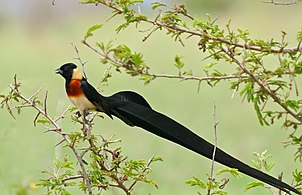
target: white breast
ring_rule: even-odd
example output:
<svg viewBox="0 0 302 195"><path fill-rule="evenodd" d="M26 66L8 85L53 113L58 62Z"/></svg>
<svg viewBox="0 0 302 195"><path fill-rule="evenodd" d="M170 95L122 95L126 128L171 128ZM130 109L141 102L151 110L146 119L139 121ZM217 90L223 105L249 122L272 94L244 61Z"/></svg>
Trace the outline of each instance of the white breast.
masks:
<svg viewBox="0 0 302 195"><path fill-rule="evenodd" d="M73 97L69 97L70 101L78 108L81 114L83 114L83 112L85 109L88 110L96 110L96 106L91 103L86 97L85 95L80 95L82 96Z"/></svg>

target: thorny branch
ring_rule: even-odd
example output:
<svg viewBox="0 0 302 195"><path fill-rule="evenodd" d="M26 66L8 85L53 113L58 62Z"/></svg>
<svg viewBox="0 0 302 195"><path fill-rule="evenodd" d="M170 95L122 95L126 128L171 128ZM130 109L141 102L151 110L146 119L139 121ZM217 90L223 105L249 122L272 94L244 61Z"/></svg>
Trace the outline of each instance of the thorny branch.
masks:
<svg viewBox="0 0 302 195"><path fill-rule="evenodd" d="M40 108L34 100L33 102L34 97L40 92L41 88L33 95L29 98L28 98L21 94L20 90L19 92L19 88L20 84L17 83L17 79L15 74L14 80L14 84L9 86L12 92L15 92L19 98L21 98L26 103L37 111L38 111L38 115L37 116L42 115L55 127L51 129L48 130L55 132L59 134L63 137L64 140L71 149L77 159L78 162L82 171L84 181L89 195L92 195L92 192L90 183L88 175L86 171L86 169L82 159L78 153L77 149L74 146L70 141L66 134L62 131L61 127L57 123L59 119L55 120L54 120L48 115L46 111L47 111L46 107L47 93L44 99L44 108ZM38 118L36 116L35 120ZM64 117L59 117L62 118Z"/></svg>
<svg viewBox="0 0 302 195"><path fill-rule="evenodd" d="M290 54L295 53L299 51L302 51L302 47L298 46L299 47L286 48L282 47L277 49L271 48L267 49L266 51L263 47L251 44L243 44L235 42L225 39L221 37L216 37L211 35L206 31L197 31L182 27L183 26L166 24L165 23L157 19L153 20L146 17L141 17L138 22L145 22L150 24L156 27L156 29L166 29L166 30L175 32L184 33L191 37L195 36L199 38L206 37L206 39L226 44L227 45L249 50L261 52L278 53L286 54ZM97 4L101 4L108 7L112 9L117 13L114 14L123 14L124 12L122 8L115 4L110 1L97 1ZM133 15L135 14L131 13L129 15L130 17L135 16ZM190 17L186 16L191 19L192 19L192 17Z"/></svg>
<svg viewBox="0 0 302 195"><path fill-rule="evenodd" d="M152 162L155 157L154 154L148 161L145 168L143 169L141 173L145 173L149 168L150 170L150 166ZM137 182L137 180L135 180L129 187L129 191L132 191Z"/></svg>
<svg viewBox="0 0 302 195"><path fill-rule="evenodd" d="M245 67L244 62L237 61L237 56L243 56L239 53L244 53L244 51L250 51L251 58L260 66L264 66L262 61L256 54L261 57L271 55L278 55L281 64L280 56L286 55L293 59L297 54L296 63L298 63L299 56L297 53L302 51L301 40L296 47L286 48L287 44L284 40L285 32L283 32L281 44L272 40L264 44L260 41L247 38L243 35L240 40L236 38L231 38L236 35L230 30L228 23L227 27L229 35L214 35L209 32L212 30L202 30L202 28L190 28L180 22L170 23L164 21L161 11L154 19L150 19L141 15L141 13L134 12L124 12L123 7L117 3L104 0L100 1L95 1L96 5L101 4L110 8L113 9L114 16L119 14L124 16L128 26L127 16L137 19L133 23L138 23L143 22L151 24L152 28L149 29L150 33L144 38L145 41L154 31L165 29L174 36L176 40L183 34L192 37L194 36L200 39L200 49L204 51L208 49L210 53L210 57L217 61L220 61L214 56L217 56L228 62L227 57L228 56L243 70L232 74L217 74L202 76L193 75L193 73L181 72L177 75L165 74L156 74L150 72L148 67L138 67L130 65L122 60L111 54L112 50L104 51L90 45L85 38L82 43L101 56L104 60L116 65L117 69L121 68L125 69L134 75L142 75L142 80L146 80L146 83L155 78L170 78L184 80L195 80L199 82L198 89L200 85L201 81L205 81L212 86L211 82L223 80L229 80L238 79L238 84L233 91L236 92L242 80L246 81L250 79L255 81L258 86L266 93L290 115L294 117L299 123L293 122L287 123L295 126L300 125L302 120L298 113L296 113L278 97L276 93L263 83L261 81L260 77L272 76L280 77L284 75L289 75L292 79L295 76L295 71L289 70L282 70L282 73L273 70L269 72L255 73ZM185 8L181 5L170 10L176 15L180 13L187 18L192 21L195 19L187 13ZM209 21L207 25L213 25ZM213 47L214 49L210 49L206 47ZM218 43L215 47L213 43ZM231 51L227 51L229 47ZM295 83L295 79L291 80ZM225 56L219 56L220 54Z"/></svg>
<svg viewBox="0 0 302 195"><path fill-rule="evenodd" d="M75 59L79 61L82 67L84 78L88 79L85 71L85 65L87 62L88 61L84 62L83 62L80 56L79 51L76 45L72 43L71 44L75 51L77 56Z"/></svg>
<svg viewBox="0 0 302 195"><path fill-rule="evenodd" d="M276 5L286 6L289 5L295 5L299 3L299 0L291 1L286 1L284 2L271 0L269 1L263 1L263 3L271 4Z"/></svg>
<svg viewBox="0 0 302 195"><path fill-rule="evenodd" d="M88 116L89 112L85 111L84 113L87 118L83 116L83 121L77 118L73 119L83 125L82 131L82 135L75 133L74 136L80 136L74 139L73 134L68 134L62 131L62 130L58 123L62 119L68 111L69 107L58 117L54 118L49 115L47 108L47 103L48 93L46 93L42 104L37 97L42 90L42 87L29 98L23 95L19 88L20 86L15 75L13 84L9 85L11 91L7 97L1 96L3 100L0 105L6 104L11 115L14 116L12 111L15 109L19 111L22 108L26 108L30 107L36 110L37 114L34 119L34 125L41 122L37 119L41 116L51 125L45 132L54 132L62 136L63 139L55 145L57 146L65 142L67 146L71 149L76 158L81 170L81 173L77 175L65 175L60 184L65 185L66 181L78 179L83 179L85 187L83 190L92 195L95 188L100 189L103 184L105 189L109 186L120 188L128 195L132 194L132 190L139 180L145 182L145 180L135 179L135 175L131 176L132 175L127 176L122 171L116 170L116 167L110 167L116 165L113 163L121 163L127 161L127 156L119 160L120 152L118 151L112 151L106 148L109 144L117 142L115 141L108 141L103 138L103 145L99 146L96 145L97 140L94 134L91 133L94 118L98 115L94 114L92 117ZM100 183L98 179L95 185L96 181L91 179L88 174L89 173L90 175L92 166L86 167L87 162L83 161L84 155L88 152L92 152L89 154L94 154L94 160L97 162L98 166L97 170L101 170L103 174L110 179L113 183L106 184ZM145 177L149 173L145 173L150 169L150 164L156 160L153 161L154 157L152 157L145 165L140 171L139 174ZM79 139L89 142L89 147L80 152L81 149L77 149ZM112 165L106 161L109 153L112 155ZM11 108L10 103L11 100L15 100L20 105L16 105ZM134 180L127 188L125 181L131 181L128 177Z"/></svg>
<svg viewBox="0 0 302 195"><path fill-rule="evenodd" d="M188 76L184 75L180 75L162 74L150 73L149 71L145 71L141 70L140 74L149 76L153 78L168 78L184 80L185 80L207 81L224 80L243 78L249 78L249 76L247 75L236 75L216 76L207 76L203 77L191 75ZM129 70L129 67L127 66L122 62L110 56L109 54L103 53L92 46L86 41L84 40L81 42L96 53L112 63L118 65L119 67L123 67L128 70Z"/></svg>
<svg viewBox="0 0 302 195"><path fill-rule="evenodd" d="M222 49L232 60L234 62L248 75L254 80L263 91L267 94L289 114L296 119L301 123L302 123L302 120L299 115L294 112L284 104L276 94L271 90L259 79L248 69L245 66L245 62L240 62L235 56L232 50L224 47L222 47Z"/></svg>
<svg viewBox="0 0 302 195"><path fill-rule="evenodd" d="M106 171L113 180L118 184L115 186L123 190L127 195L131 195L131 189L127 187L124 183L124 181L119 178L116 174L109 170L111 169L107 167L102 159L98 159L97 162L101 169L101 170ZM87 137L88 141L90 145L90 149L91 149L93 153L99 156L101 151L95 144L93 138L93 136L89 135L91 133L89 133ZM88 112L84 112L86 116L83 116L83 133L91 132L92 128L90 121L88 121L85 119L88 114Z"/></svg>
<svg viewBox="0 0 302 195"><path fill-rule="evenodd" d="M238 75L215 76L208 76L202 77L190 75L188 76L184 75L180 75L158 74L153 74L146 70L141 69L139 73L142 75L147 75L153 78L173 78L183 80L196 80L200 82L203 81L227 80L234 79L252 78L269 96L287 112L301 123L301 118L280 100L276 94L262 83L260 79L257 78L261 75L254 74L247 68L245 67L244 62L240 62L235 56L233 50L229 49L228 48L223 46L221 50L222 51L230 57L242 70L242 72ZM108 54L100 51L93 47L88 43L84 40L83 43L85 45L104 58L114 64L118 65L118 67L122 67L126 69L130 69L132 68L126 65L122 62L117 59L112 57ZM286 72L283 74L293 74L290 72Z"/></svg>

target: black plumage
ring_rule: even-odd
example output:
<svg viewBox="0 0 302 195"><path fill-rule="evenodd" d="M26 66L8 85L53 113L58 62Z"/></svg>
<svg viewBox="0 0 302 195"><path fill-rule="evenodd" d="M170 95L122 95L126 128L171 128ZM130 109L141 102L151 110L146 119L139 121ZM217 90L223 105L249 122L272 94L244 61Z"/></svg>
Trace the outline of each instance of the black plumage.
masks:
<svg viewBox="0 0 302 195"><path fill-rule="evenodd" d="M120 119L130 126L135 126L140 127L151 133L178 144L207 158L212 159L214 148L214 146L184 126L165 115L153 110L146 100L140 95L134 92L128 91L122 91L108 97L103 96L97 92L95 88L89 84L85 78L81 78L81 82L80 87L85 97L95 106L95 110L103 112L113 119L114 116ZM218 148L216 148L215 161L231 168L234 168L243 173L277 188L288 193L293 192L297 194L301 194L298 190L283 182L240 161ZM68 82L73 79L69 76L72 70L76 74L75 78L79 79L78 71L74 64L69 63L61 66L56 72L60 74L66 79L66 85L68 88ZM75 101L79 109L84 107L79 102ZM83 113L83 109L79 111Z"/></svg>

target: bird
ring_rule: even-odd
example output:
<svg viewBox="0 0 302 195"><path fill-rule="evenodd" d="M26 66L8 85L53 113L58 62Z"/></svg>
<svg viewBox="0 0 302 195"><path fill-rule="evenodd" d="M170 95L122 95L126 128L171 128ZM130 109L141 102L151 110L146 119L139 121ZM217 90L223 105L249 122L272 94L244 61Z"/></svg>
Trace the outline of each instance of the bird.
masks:
<svg viewBox="0 0 302 195"><path fill-rule="evenodd" d="M186 148L200 155L212 160L214 151L215 149L214 161L215 161L228 167L237 169L238 171L283 191L289 194L292 192L302 195L299 191L293 187L263 172L252 167L233 157L219 148L210 143L184 126L173 119L153 109L144 97L135 92L129 91L121 91L109 96L103 96L89 83L78 68L74 63L65 63L55 70L56 73L61 75L65 80L65 89L69 99L78 109L80 114L85 117L86 111L96 111L105 113L113 120L113 116L118 118L128 125L132 127L134 126L139 127L160 137L168 140Z"/></svg>

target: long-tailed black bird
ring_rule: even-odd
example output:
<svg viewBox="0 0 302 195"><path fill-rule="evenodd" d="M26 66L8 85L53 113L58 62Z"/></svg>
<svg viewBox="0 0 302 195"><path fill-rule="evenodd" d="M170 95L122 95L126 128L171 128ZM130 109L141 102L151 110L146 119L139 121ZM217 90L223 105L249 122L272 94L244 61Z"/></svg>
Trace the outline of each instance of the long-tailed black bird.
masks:
<svg viewBox="0 0 302 195"><path fill-rule="evenodd" d="M71 63L67 63L56 69L56 73L61 75L65 78L66 82L65 86L67 94L72 103L78 108L80 113L83 115L85 110L93 110L103 112L111 118L114 116L120 119L127 124L131 126L137 126L142 128L161 137L169 140L210 159L212 158L214 146L179 123L165 115L153 110L146 100L140 95L134 92L128 91L119 92L108 97L103 96L97 92L95 88L89 84L78 69L76 65ZM234 168L243 173L277 188L288 193L293 192L297 194L301 194L298 190L283 182L269 175L247 165L218 148L217 147L214 160L228 167Z"/></svg>

